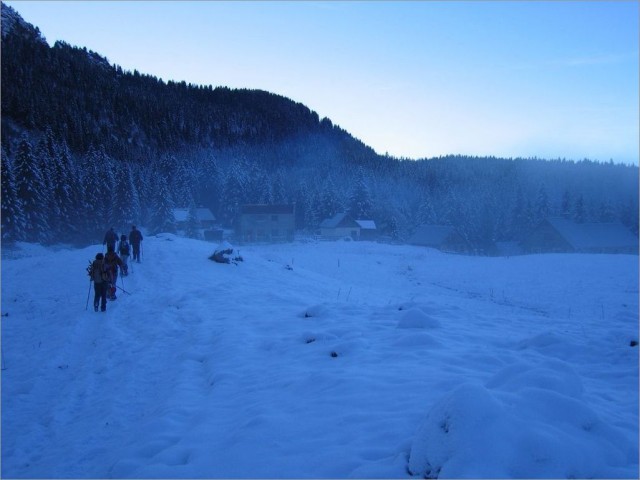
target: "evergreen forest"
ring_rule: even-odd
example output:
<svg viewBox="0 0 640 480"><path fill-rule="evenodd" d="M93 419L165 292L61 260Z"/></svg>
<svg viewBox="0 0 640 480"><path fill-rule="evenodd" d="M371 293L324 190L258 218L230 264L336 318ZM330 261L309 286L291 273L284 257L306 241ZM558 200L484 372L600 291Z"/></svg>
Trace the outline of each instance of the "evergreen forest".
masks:
<svg viewBox="0 0 640 480"><path fill-rule="evenodd" d="M345 210L357 219L373 219L388 240L405 241L420 224L453 224L478 253L490 253L495 242L519 240L542 219L559 214L581 222L620 221L638 235L638 166L619 163L560 159L472 157L455 155L424 159L409 159L380 155L328 119L290 99L264 91L166 81L135 71L126 71L94 52L59 41L50 47L37 28L23 21L14 10L2 3L1 85L2 137L2 241L76 244L99 243L109 225L121 230L138 223L152 232L175 232L172 208L209 207L223 227L233 228L240 206L249 203L296 203L296 226L299 231L314 233L321 221Z"/></svg>

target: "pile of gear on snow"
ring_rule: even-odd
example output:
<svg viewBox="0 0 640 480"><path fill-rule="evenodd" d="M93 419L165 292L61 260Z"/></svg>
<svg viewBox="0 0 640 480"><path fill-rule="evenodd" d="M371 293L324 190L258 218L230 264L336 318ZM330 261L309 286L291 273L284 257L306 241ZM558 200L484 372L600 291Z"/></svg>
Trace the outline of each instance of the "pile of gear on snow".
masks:
<svg viewBox="0 0 640 480"><path fill-rule="evenodd" d="M214 253L208 258L218 263L226 263L228 264L233 263L237 265L239 261L240 263L244 259L239 255L239 251L236 256L233 256L234 249L233 246L226 241L223 241L217 248Z"/></svg>

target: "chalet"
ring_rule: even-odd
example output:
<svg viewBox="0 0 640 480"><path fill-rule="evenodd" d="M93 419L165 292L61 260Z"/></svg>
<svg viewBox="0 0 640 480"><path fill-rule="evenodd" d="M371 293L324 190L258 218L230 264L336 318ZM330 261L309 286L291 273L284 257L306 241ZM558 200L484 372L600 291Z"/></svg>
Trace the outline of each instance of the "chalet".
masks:
<svg viewBox="0 0 640 480"><path fill-rule="evenodd" d="M553 217L542 221L521 244L526 253L553 252L607 253L638 253L638 238L619 222L603 223L580 223L560 217Z"/></svg>
<svg viewBox="0 0 640 480"><path fill-rule="evenodd" d="M457 231L454 227L445 225L423 225L418 227L413 235L409 238L408 243L414 245L430 247L446 252L467 253L471 251L470 245Z"/></svg>
<svg viewBox="0 0 640 480"><path fill-rule="evenodd" d="M331 239L336 240L348 237L354 240L360 239L361 225L353 219L349 214L343 212L335 215L332 218L326 219L320 224L320 228L321 236L325 239Z"/></svg>
<svg viewBox="0 0 640 480"><path fill-rule="evenodd" d="M213 228L216 219L210 209L201 207L196 209L196 216L200 228L205 229ZM174 218L177 230L185 230L188 222L189 214L189 208L175 208L173 211Z"/></svg>
<svg viewBox="0 0 640 480"><path fill-rule="evenodd" d="M249 204L241 206L238 222L237 236L239 241L244 242L282 242L293 241L295 230L295 204Z"/></svg>

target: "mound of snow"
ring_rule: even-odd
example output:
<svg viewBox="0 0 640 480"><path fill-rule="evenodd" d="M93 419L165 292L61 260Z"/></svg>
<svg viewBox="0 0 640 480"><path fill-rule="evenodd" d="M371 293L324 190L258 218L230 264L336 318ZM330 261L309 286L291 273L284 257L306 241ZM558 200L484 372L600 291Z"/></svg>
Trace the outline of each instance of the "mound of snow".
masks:
<svg viewBox="0 0 640 480"><path fill-rule="evenodd" d="M412 329L410 328L424 329L439 328L441 325L438 320L428 315L420 309L416 308L411 308L403 313L398 323L397 327L403 329Z"/></svg>
<svg viewBox="0 0 640 480"><path fill-rule="evenodd" d="M411 448L408 468L411 474L432 478L537 478L542 477L565 478L618 478L632 476L634 453L622 446L630 444L621 432L601 421L596 413L581 397L582 386L578 377L569 366L557 361L548 361L539 366L506 367L485 385L464 384L446 395L432 407L417 433Z"/></svg>

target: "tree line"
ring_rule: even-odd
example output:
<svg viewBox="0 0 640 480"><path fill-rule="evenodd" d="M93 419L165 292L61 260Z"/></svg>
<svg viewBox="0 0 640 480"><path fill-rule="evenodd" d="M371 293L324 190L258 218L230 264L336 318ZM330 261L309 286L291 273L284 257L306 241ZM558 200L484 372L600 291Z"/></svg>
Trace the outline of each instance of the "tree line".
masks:
<svg viewBox="0 0 640 480"><path fill-rule="evenodd" d="M247 203L296 203L296 228L309 232L316 231L321 221L345 210L358 219L374 219L384 235L398 241L406 240L421 223L454 225L478 252L489 252L496 241L520 241L543 217L560 215L582 221L619 221L638 234L638 167L607 162L455 156L413 160L377 155L371 148L302 105L268 92L197 86L179 82L164 82L151 76L123 71L95 53L60 42L50 48L33 26L18 22L5 29L6 4L2 4L3 22L2 53L2 242L23 241L84 244L99 241L108 225L124 228L134 222L154 232L175 231L172 209L178 207L194 209L198 204L210 208L223 226L233 228L240 206Z"/></svg>
<svg viewBox="0 0 640 480"><path fill-rule="evenodd" d="M454 225L479 252L488 252L496 241L519 241L541 220L550 216L570 217L579 222L599 222L620 221L638 234L638 167L607 163L461 157L446 157L421 161L393 160L379 168L336 160L330 145L305 153L314 139L300 140L266 148L261 146L186 150L181 154L162 154L144 163L120 161L111 157L101 149L91 148L84 154L74 154L63 140L56 139L49 128L35 144L25 134L11 155L2 149L2 242L27 241L46 243L91 243L99 241L107 226L125 227L133 223L146 226L152 232L176 232L173 208L192 208L201 205L211 208L222 226L233 228L241 205L253 203L296 203L296 229L314 233L322 220L345 210L357 219L374 219L384 235L399 241L406 240L421 223ZM266 167L265 157L292 156L298 158L297 164Z"/></svg>

